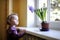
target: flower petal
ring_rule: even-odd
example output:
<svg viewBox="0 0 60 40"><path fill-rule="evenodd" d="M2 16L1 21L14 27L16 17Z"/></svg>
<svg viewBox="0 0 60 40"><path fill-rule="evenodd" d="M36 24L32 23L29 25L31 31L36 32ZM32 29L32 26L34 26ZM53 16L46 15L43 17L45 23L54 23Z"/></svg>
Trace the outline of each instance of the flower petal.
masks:
<svg viewBox="0 0 60 40"><path fill-rule="evenodd" d="M34 12L34 8L31 6L29 6L29 10L33 13Z"/></svg>

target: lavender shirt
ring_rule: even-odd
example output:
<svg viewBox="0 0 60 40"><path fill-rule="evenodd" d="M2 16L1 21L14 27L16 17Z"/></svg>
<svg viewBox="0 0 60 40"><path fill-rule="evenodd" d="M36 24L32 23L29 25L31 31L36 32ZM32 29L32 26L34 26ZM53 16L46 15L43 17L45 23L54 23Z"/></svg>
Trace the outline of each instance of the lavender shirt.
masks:
<svg viewBox="0 0 60 40"><path fill-rule="evenodd" d="M9 40L17 40L24 35L24 32L21 33L23 34L17 34L19 33L16 28L17 27L11 26L13 27L9 27L8 32L8 37L9 39L7 40L11 39Z"/></svg>

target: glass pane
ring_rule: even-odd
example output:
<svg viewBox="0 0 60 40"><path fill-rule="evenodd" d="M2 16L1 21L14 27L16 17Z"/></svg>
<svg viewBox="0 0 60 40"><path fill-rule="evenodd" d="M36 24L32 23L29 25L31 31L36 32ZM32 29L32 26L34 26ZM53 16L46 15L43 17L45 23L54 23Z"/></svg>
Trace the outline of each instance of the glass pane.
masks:
<svg viewBox="0 0 60 40"><path fill-rule="evenodd" d="M37 7L40 9L44 7L48 8L47 7L47 0L39 0L39 3L36 4L40 7ZM40 23L41 23L41 19L37 16L37 26L41 26ZM47 16L46 17L45 21L46 20L47 22ZM47 13L46 11L46 15L47 15Z"/></svg>
<svg viewBox="0 0 60 40"><path fill-rule="evenodd" d="M34 0L27 0L27 26L30 27L34 26L34 12L31 12L29 9L30 6L34 8Z"/></svg>
<svg viewBox="0 0 60 40"><path fill-rule="evenodd" d="M60 21L60 0L51 0L50 4L51 2L51 6L50 17L50 21Z"/></svg>
<svg viewBox="0 0 60 40"><path fill-rule="evenodd" d="M41 8L45 6L46 8L47 6L47 0L39 0L39 8ZM45 4L45 5L44 6L44 4Z"/></svg>
<svg viewBox="0 0 60 40"><path fill-rule="evenodd" d="M47 8L47 0L39 0L39 9L44 8L44 7ZM40 18L37 20L41 21ZM46 15L46 19L47 21L47 17ZM47 11L46 14L47 16Z"/></svg>

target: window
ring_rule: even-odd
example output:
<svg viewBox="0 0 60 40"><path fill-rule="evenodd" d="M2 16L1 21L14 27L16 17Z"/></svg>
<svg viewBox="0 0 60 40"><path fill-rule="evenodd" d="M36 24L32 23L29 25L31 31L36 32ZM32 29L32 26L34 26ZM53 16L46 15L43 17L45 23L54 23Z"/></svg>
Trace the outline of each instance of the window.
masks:
<svg viewBox="0 0 60 40"><path fill-rule="evenodd" d="M60 0L51 0L50 5L51 3L50 14L50 21L60 21Z"/></svg>
<svg viewBox="0 0 60 40"><path fill-rule="evenodd" d="M45 3L45 7L47 7L47 13L46 20L49 21L60 21L60 0L39 0L39 8L43 7L44 5L43 4ZM37 2L37 4L38 4L38 3Z"/></svg>
<svg viewBox="0 0 60 40"><path fill-rule="evenodd" d="M38 5L40 5L36 7L40 9L42 8L45 7L48 9L48 5L47 7L48 4L47 2L49 2L47 0L38 0L37 6ZM39 17L35 18L37 19L37 26L42 26L40 25L41 21ZM48 19L47 15L48 15L46 11L46 21L48 21Z"/></svg>
<svg viewBox="0 0 60 40"><path fill-rule="evenodd" d="M39 17L36 16L35 13L31 13L29 10L29 6L31 6L35 8L40 8L44 6L44 4L47 9L47 12L46 21L55 21L53 22L58 21L60 21L60 0L27 0L27 26L33 27L31 26L35 25L33 26L40 25L41 19L40 21Z"/></svg>
<svg viewBox="0 0 60 40"><path fill-rule="evenodd" d="M35 7L34 6L34 0L27 0L27 27L31 27L34 26L34 13L33 13L29 10L29 6Z"/></svg>
<svg viewBox="0 0 60 40"><path fill-rule="evenodd" d="M44 7L48 8L47 7L47 0L39 0L39 7L38 8L40 9ZM47 15L46 17L46 22L47 20ZM40 18L39 20L41 21ZM46 12L46 14L47 14L47 13Z"/></svg>

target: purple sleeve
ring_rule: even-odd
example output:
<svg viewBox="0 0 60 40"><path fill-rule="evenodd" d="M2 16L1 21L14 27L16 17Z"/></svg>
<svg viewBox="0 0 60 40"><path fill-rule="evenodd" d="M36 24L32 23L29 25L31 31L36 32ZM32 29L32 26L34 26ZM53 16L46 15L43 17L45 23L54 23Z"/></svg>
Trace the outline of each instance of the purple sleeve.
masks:
<svg viewBox="0 0 60 40"><path fill-rule="evenodd" d="M19 37L23 36L24 32L21 33L23 34L19 34L16 29L17 28L13 27L11 29L12 33L15 37Z"/></svg>

